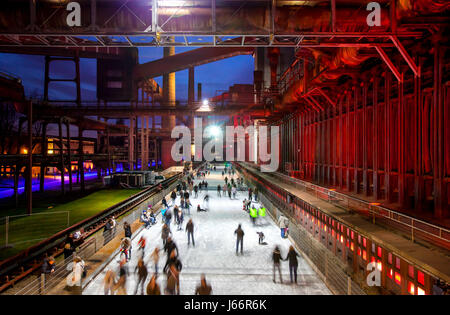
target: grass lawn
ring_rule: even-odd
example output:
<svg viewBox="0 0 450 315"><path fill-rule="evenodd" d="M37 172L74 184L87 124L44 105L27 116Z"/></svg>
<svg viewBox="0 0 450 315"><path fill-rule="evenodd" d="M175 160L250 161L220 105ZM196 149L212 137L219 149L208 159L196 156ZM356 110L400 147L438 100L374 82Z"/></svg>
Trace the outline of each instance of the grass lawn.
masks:
<svg viewBox="0 0 450 315"><path fill-rule="evenodd" d="M34 215L15 218L11 218L9 223L8 244L13 244L13 247L0 249L0 261L17 253L50 236L68 227L110 207L140 191L140 189L105 189L90 194L81 198L49 208L33 208ZM5 220L0 221L0 248L5 245L6 237L6 231Z"/></svg>

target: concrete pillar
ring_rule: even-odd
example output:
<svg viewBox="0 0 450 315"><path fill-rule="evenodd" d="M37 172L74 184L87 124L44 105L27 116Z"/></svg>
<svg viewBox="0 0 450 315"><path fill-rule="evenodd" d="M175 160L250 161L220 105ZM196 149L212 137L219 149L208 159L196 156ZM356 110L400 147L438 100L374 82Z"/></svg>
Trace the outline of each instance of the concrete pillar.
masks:
<svg viewBox="0 0 450 315"><path fill-rule="evenodd" d="M198 90L197 101L200 102L202 101L202 84L200 83L198 83Z"/></svg>
<svg viewBox="0 0 450 315"><path fill-rule="evenodd" d="M45 174L47 158L48 149L47 132L47 124L45 121L43 124L41 148L41 153L43 157L40 168L40 193L44 192L45 178Z"/></svg>
<svg viewBox="0 0 450 315"><path fill-rule="evenodd" d="M80 187L81 191L84 191L85 189L84 168L84 161L83 142L82 138L83 136L83 130L81 126L80 125L78 129L79 145L79 159L78 166L80 177Z"/></svg>
<svg viewBox="0 0 450 315"><path fill-rule="evenodd" d="M163 75L163 96L165 105L170 106L175 106L176 95L175 92L175 73L171 73ZM161 157L162 163L162 167L165 169L171 166L175 165L175 163L172 159L170 152L174 141L171 139L163 139L161 146L162 153ZM175 127L176 123L176 117L173 115L162 116L162 128L171 131ZM164 47L164 58L175 54L175 47Z"/></svg>
<svg viewBox="0 0 450 315"><path fill-rule="evenodd" d="M69 183L69 190L71 193L73 189L72 174L72 165L71 146L70 128L70 124L67 120L66 122L67 140L68 159L68 165Z"/></svg>
<svg viewBox="0 0 450 315"><path fill-rule="evenodd" d="M188 104L191 105L194 103L195 99L195 88L194 71L194 67L190 67L189 69L188 88Z"/></svg>
<svg viewBox="0 0 450 315"><path fill-rule="evenodd" d="M141 150L141 170L146 170L147 168L146 155L145 157L146 150L145 143L147 142L145 141L146 135L146 131L145 133L146 127L146 118L145 116L141 116L141 126L140 130Z"/></svg>
<svg viewBox="0 0 450 315"><path fill-rule="evenodd" d="M134 158L133 160L134 154L134 117L130 117L129 135L128 144L128 158L129 170L134 170Z"/></svg>

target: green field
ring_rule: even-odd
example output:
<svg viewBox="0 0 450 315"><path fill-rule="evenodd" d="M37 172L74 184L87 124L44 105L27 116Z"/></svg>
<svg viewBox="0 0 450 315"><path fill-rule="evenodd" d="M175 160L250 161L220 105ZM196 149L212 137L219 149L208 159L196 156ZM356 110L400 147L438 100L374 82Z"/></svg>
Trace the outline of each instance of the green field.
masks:
<svg viewBox="0 0 450 315"><path fill-rule="evenodd" d="M140 189L124 189L122 190L110 189L98 191L73 201L46 208L33 208L33 215L14 218L10 218L8 232L8 242L12 247L0 249L0 261L17 253L50 236L68 227L110 207L140 191ZM6 242L6 223L4 217L0 222L0 248L4 247Z"/></svg>

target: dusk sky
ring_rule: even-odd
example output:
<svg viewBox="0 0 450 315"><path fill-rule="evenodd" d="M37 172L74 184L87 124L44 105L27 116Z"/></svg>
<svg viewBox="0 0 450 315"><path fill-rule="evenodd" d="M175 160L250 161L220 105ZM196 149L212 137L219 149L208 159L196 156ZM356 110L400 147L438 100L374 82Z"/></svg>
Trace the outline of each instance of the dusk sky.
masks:
<svg viewBox="0 0 450 315"><path fill-rule="evenodd" d="M222 92L217 90L227 90L232 84L251 84L253 80L253 56L243 55L195 67L195 85L202 82L202 97L211 97ZM43 96L44 78L44 56L12 54L0 53L0 71L7 72L22 78L27 97L39 97ZM96 99L96 60L82 58L80 64L83 101L92 101ZM74 83L58 82L50 83L49 98L53 100L70 99L75 99L76 90ZM61 61L52 61L50 71L54 78L70 78L75 76L75 70L73 63ZM176 99L181 101L187 100L188 76L188 70L176 72ZM146 48L139 48L139 64L162 58L163 54L163 48ZM176 53L187 51L194 48L176 48ZM162 76L154 79L162 86Z"/></svg>

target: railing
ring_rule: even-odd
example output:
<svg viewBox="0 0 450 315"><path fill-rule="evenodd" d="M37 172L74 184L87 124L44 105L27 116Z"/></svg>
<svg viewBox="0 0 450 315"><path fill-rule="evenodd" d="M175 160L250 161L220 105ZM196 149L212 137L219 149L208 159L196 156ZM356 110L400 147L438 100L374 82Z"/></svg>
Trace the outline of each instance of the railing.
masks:
<svg viewBox="0 0 450 315"><path fill-rule="evenodd" d="M371 203L358 198L341 193L334 190L323 187L297 179L278 173L272 175L277 176L284 181L288 181L295 184L295 187L309 193L317 198L324 200L342 208L351 210L361 215L367 216L372 218L373 223L384 223L394 227L408 234L413 242L418 237L450 250L450 230L436 225L387 208L375 203Z"/></svg>
<svg viewBox="0 0 450 315"><path fill-rule="evenodd" d="M314 196L319 199L326 201L339 207L359 214L371 218L374 223L383 223L393 227L409 235L412 241L419 238L429 241L434 244L450 250L450 230L436 225L387 208L375 203L371 203L353 196L338 192L336 190L327 188L279 173L271 173L268 175L277 177L283 181L291 183L294 187ZM256 166L246 163L245 166L256 170Z"/></svg>
<svg viewBox="0 0 450 315"><path fill-rule="evenodd" d="M142 212L142 207L137 205L136 209L124 217L117 219L116 227L106 233L97 233L79 247L74 254L84 260L85 262L118 235L119 235L124 233L122 222L134 222L139 219ZM71 264L73 259L72 256L59 263L52 274L38 277L33 280L20 290L15 293L15 295L40 295L48 293L57 286L61 284L72 271ZM178 181L174 181L171 185L146 200L151 204L154 205L162 200L163 196L167 196L170 192L174 190ZM85 266L89 269L89 264ZM158 210L155 214L159 214Z"/></svg>
<svg viewBox="0 0 450 315"><path fill-rule="evenodd" d="M51 237L31 247L15 256L1 262L1 275L6 275L6 282L0 286L0 292L13 285L39 268L41 259L49 251L54 248L61 248L66 236L70 233L80 230L84 230L85 234L82 236L85 238L89 237L99 230L103 228L107 218L114 216L119 217L143 201L153 197L155 195L160 196L158 185L154 185L107 209L68 228L55 234ZM180 178L181 174L178 174L160 183L163 187L169 185L170 187ZM13 274L19 267L21 269L20 274L12 279L7 275ZM35 260L30 267L26 267L27 264ZM63 250L59 249L57 255L61 254ZM168 187L163 190L166 191Z"/></svg>
<svg viewBox="0 0 450 315"><path fill-rule="evenodd" d="M298 223L297 219L292 217L286 206L272 199L277 205L272 202L271 198L263 194L260 194L261 203L264 205L273 218L277 223L281 214L289 219L289 235L294 240L295 244L312 267L324 281L327 286L334 294L341 295L364 295L366 294L357 283L352 280L350 275L345 272L346 267L344 263L338 259L323 246L320 242L313 238L307 230Z"/></svg>

